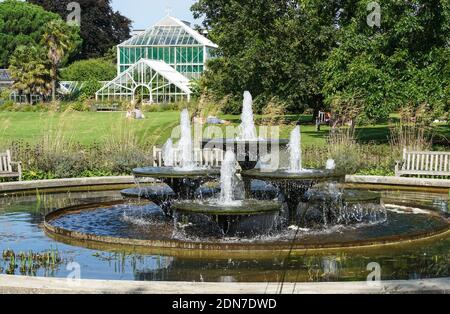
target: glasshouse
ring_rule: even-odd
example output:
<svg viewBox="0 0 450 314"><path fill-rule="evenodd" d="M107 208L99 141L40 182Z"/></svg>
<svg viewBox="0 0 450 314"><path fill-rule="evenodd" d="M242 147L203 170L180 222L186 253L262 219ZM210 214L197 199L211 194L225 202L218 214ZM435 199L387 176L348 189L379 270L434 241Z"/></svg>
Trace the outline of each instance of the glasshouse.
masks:
<svg viewBox="0 0 450 314"><path fill-rule="evenodd" d="M121 44L117 46L118 60L118 76L112 81L108 83L96 93L97 100L125 99L130 100L140 96L145 102L156 103L177 101L190 98L189 80L199 78L205 67L206 61L210 58L212 51L218 47L207 38L191 28L189 24L171 16L166 16L165 18L149 29L135 36Z"/></svg>

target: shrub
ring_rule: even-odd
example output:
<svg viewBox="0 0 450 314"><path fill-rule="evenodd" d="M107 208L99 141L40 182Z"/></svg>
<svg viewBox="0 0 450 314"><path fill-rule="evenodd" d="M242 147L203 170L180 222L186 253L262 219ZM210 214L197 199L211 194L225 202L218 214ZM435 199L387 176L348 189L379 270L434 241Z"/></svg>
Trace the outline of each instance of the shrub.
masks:
<svg viewBox="0 0 450 314"><path fill-rule="evenodd" d="M330 134L327 140L328 156L335 160L336 165L336 169L341 172L348 174L353 174L357 172L362 166L362 162L360 148L355 139L354 133L354 129L350 128L341 128L339 129L333 129Z"/></svg>
<svg viewBox="0 0 450 314"><path fill-rule="evenodd" d="M85 101L94 98L96 92L101 88L102 88L102 84L97 80L93 79L89 79L88 81L84 82L79 92L78 99L82 101Z"/></svg>
<svg viewBox="0 0 450 314"><path fill-rule="evenodd" d="M115 78L117 74L116 64L115 66L112 62L102 59L89 59L75 62L70 65L61 71L61 76L62 80L67 81L77 81L81 82L93 80L96 81L109 81Z"/></svg>
<svg viewBox="0 0 450 314"><path fill-rule="evenodd" d="M231 114L236 115L241 114L242 108L242 100L240 100L236 97L231 96L233 95L229 95L224 97L218 102L218 106L224 114Z"/></svg>
<svg viewBox="0 0 450 314"><path fill-rule="evenodd" d="M273 97L267 104L263 109L262 113L263 113L264 117L261 122L261 124L266 125L278 125L285 124L286 122L287 107L285 103L281 101L278 97Z"/></svg>

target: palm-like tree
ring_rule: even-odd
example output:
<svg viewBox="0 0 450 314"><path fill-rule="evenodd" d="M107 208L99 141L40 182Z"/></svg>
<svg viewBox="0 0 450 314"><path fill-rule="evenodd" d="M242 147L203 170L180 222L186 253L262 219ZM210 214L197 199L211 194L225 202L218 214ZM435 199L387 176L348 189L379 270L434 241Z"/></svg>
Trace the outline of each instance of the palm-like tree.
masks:
<svg viewBox="0 0 450 314"><path fill-rule="evenodd" d="M26 95L27 102L31 102L31 94L37 94L41 95L47 93L50 87L49 80L48 62L46 59L45 54L39 47L33 46L19 46L14 52L11 57L9 70L10 74L14 81L13 88Z"/></svg>
<svg viewBox="0 0 450 314"><path fill-rule="evenodd" d="M47 24L45 33L42 38L42 44L47 48L47 55L50 62L50 72L52 91L52 101L56 101L56 85L58 78L59 68L65 57L77 46L73 39L74 39L73 33L71 28L61 20L57 19L52 21Z"/></svg>

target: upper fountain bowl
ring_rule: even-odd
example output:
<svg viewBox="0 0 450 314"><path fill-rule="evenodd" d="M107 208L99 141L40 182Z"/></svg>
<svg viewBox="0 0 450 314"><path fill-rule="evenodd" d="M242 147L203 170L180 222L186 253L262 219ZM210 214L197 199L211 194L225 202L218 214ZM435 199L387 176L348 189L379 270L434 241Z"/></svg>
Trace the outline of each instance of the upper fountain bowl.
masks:
<svg viewBox="0 0 450 314"><path fill-rule="evenodd" d="M219 149L226 151L232 150L236 155L237 160L243 171L244 170L250 170L255 168L261 156L265 153L270 154L275 148L279 149L286 148L289 143L289 141L285 139L265 139L245 140L226 138L218 138L216 139L204 139L202 142L202 148Z"/></svg>
<svg viewBox="0 0 450 314"><path fill-rule="evenodd" d="M195 168L186 170L181 168L173 167L145 167L133 169L133 174L138 177L163 178L199 178L210 177L214 178L220 175L219 169L209 169Z"/></svg>

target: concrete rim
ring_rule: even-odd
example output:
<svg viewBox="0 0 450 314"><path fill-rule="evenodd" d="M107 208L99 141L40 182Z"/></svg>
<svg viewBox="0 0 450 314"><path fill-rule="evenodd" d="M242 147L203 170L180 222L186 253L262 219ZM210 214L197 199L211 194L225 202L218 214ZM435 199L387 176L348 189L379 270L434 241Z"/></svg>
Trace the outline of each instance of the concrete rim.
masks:
<svg viewBox="0 0 450 314"><path fill-rule="evenodd" d="M149 282L127 281L93 280L82 279L77 281L72 281L62 278L29 277L0 275L0 293L43 294L64 294L68 293L75 294L184 294L188 295L211 294L237 295L242 294L362 294L445 294L450 292L450 278L444 278L417 280L383 281L376 284L370 284L366 282L338 282L316 283L284 283L281 291L281 283L224 283L180 282Z"/></svg>

